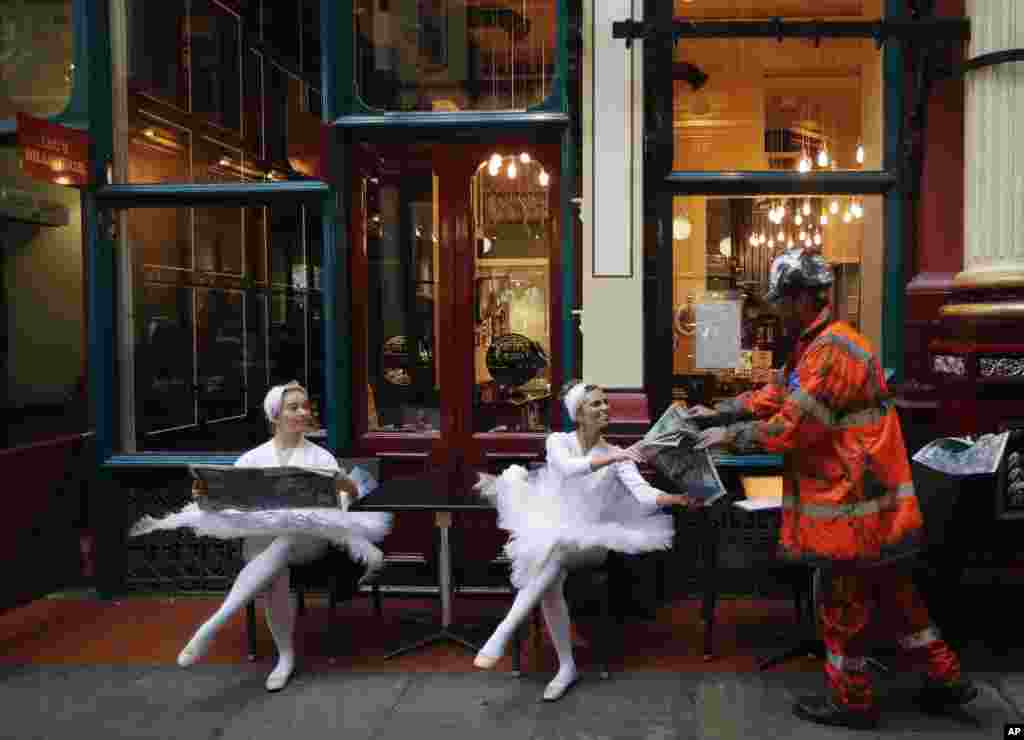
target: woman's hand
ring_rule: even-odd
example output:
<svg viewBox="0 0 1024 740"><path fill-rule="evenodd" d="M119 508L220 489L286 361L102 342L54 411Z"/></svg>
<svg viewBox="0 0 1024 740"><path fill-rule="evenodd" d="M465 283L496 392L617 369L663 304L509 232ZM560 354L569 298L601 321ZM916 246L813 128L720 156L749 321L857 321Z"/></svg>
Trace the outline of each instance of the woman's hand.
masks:
<svg viewBox="0 0 1024 740"><path fill-rule="evenodd" d="M691 417L710 416L714 416L718 414L718 412L711 408L698 404L686 409L686 415Z"/></svg>
<svg viewBox="0 0 1024 740"><path fill-rule="evenodd" d="M646 463L646 458L635 445L616 451L612 454L616 462L632 462L638 464Z"/></svg>
<svg viewBox="0 0 1024 740"><path fill-rule="evenodd" d="M345 508L358 499L358 489L356 485L345 473L341 473L336 480L336 488L340 507Z"/></svg>
<svg viewBox="0 0 1024 740"><path fill-rule="evenodd" d="M208 486L206 482L195 478L192 482L192 487L191 491L193 499L208 495Z"/></svg>

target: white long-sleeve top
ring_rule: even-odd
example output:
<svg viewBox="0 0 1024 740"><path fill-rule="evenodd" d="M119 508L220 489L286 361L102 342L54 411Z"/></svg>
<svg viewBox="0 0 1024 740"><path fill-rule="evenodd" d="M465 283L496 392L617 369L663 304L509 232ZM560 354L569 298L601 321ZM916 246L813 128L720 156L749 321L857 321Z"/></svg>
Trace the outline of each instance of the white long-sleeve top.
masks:
<svg viewBox="0 0 1024 740"><path fill-rule="evenodd" d="M546 440L547 463L551 472L566 481L579 476L594 476L593 484L605 487L613 485L612 480L616 480L641 503L653 508L657 507L656 500L663 492L652 486L641 475L635 463L628 461L618 462L595 472L591 470L591 460L594 455L607 455L619 449L602 441L587 453L583 453L578 437L575 433L552 433ZM569 485L575 489L575 480Z"/></svg>

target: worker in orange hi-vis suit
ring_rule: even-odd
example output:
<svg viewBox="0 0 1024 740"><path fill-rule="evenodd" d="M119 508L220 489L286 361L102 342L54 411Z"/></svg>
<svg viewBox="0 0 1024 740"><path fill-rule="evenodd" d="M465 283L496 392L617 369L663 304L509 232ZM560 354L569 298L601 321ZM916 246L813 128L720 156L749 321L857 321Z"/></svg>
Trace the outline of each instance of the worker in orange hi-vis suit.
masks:
<svg viewBox="0 0 1024 740"><path fill-rule="evenodd" d="M846 323L832 320L828 297L833 280L831 268L819 253L796 248L777 257L771 266L768 299L777 306L789 330L800 337L777 382L718 404L714 410L697 406L690 414L718 416L702 434L698 447L722 445L741 451L763 450L787 455L780 539L781 557L816 567L815 594L816 609L828 655L824 668L832 695L801 698L793 707L798 716L817 723L861 728L877 726L878 714L866 665L865 632L871 617L876 615L927 673L920 697L921 707L930 711L970 702L979 692L973 684L961 678L958 657L939 636L904 564L920 549L923 525L900 425L880 364L867 339Z"/></svg>

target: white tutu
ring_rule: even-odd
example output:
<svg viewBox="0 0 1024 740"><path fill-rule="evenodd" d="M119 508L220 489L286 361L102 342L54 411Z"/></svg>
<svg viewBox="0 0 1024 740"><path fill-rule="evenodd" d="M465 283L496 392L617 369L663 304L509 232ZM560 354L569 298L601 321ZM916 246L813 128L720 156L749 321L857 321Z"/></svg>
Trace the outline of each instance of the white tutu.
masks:
<svg viewBox="0 0 1024 740"><path fill-rule="evenodd" d="M609 469L573 478L560 478L546 467L530 472L517 464L506 469L499 477L482 476L477 488L483 495L493 500L498 510L498 526L511 534L504 550L512 562L511 581L516 588L522 588L555 550L579 551L597 547L628 554L668 549L672 546L674 534L673 518L669 515L653 512L650 507L640 503Z"/></svg>
<svg viewBox="0 0 1024 740"><path fill-rule="evenodd" d="M234 509L215 511L203 511L193 502L180 510L160 518L144 517L132 527L128 536L137 536L160 530L188 528L198 535L223 539L291 535L318 537L343 547L359 562L365 563L371 572L379 568L383 559L382 551L372 543L379 542L390 530L392 517L389 513L371 512L350 512L340 509L322 508L245 511Z"/></svg>

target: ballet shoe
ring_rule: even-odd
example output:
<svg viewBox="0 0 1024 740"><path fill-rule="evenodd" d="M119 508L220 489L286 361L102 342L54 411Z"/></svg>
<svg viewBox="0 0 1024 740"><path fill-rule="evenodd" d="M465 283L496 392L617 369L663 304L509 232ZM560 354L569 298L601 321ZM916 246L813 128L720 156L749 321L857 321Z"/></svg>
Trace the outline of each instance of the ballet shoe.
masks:
<svg viewBox="0 0 1024 740"><path fill-rule="evenodd" d="M567 692L579 680L579 675L574 668L571 673L564 675L560 671L550 683L546 687L542 697L545 702L552 702L561 699Z"/></svg>
<svg viewBox="0 0 1024 740"><path fill-rule="evenodd" d="M266 691L273 692L279 691L287 685L294 671L294 662L280 660L274 670L268 676L265 683Z"/></svg>
<svg viewBox="0 0 1024 740"><path fill-rule="evenodd" d="M212 637L206 637L202 636L201 632L197 632L181 651L177 658L177 662L180 667L188 667L199 661L206 653Z"/></svg>
<svg viewBox="0 0 1024 740"><path fill-rule="evenodd" d="M473 665L478 668L488 670L493 668L500 659L501 655L494 656L488 655L480 651L473 660Z"/></svg>

